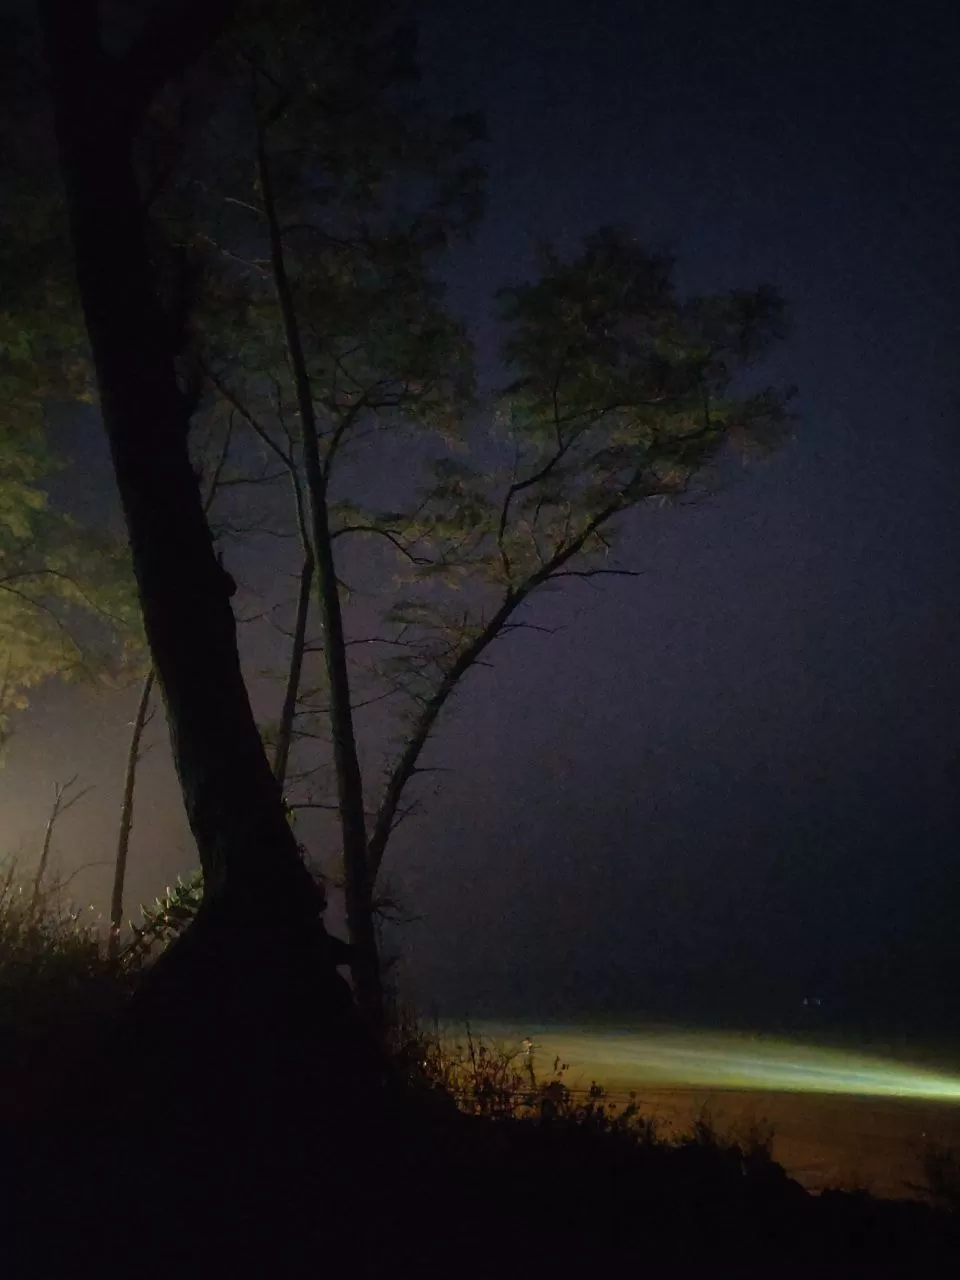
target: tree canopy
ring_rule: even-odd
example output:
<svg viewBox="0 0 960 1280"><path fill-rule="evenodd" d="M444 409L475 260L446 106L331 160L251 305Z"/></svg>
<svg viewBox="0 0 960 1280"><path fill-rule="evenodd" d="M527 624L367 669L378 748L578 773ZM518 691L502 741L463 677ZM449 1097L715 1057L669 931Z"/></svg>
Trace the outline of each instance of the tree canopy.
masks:
<svg viewBox="0 0 960 1280"><path fill-rule="evenodd" d="M69 253L63 208L49 171L17 163L14 154L4 174L0 237L0 277L4 282L0 319L0 400L4 405L0 444L0 739L8 731L11 712L26 705L27 692L48 677L115 674L139 648L139 621L126 554L121 541L106 530L84 528L50 496L50 485L64 465L48 443L47 414L59 404L89 404L93 401L92 379Z"/></svg>
<svg viewBox="0 0 960 1280"><path fill-rule="evenodd" d="M224 530L281 533L292 592L276 592L267 609L290 648L276 715L262 729L290 809L325 808L338 815L351 931L362 953L372 954L375 887L392 833L417 802L411 783L430 763L424 753L460 683L498 640L534 623L530 602L545 588L632 571L616 554L632 510L688 494L728 448L769 448L784 427L788 393L763 386L752 372L782 331L783 303L768 285L711 296L680 296L669 258L648 252L625 229L601 228L573 251L542 244L531 276L496 295L503 338L498 390L479 397L470 335L446 304L443 253L474 226L482 211L481 120L432 114L418 96L414 40L375 3L342 13L291 0L281 7L244 4L219 40L169 78L162 68L170 23L132 47L156 72L149 94L132 90L121 58L111 90L136 99L129 130L114 142L129 153L128 191L103 172L100 210L134 198L139 222L124 228L128 256L143 256L154 355L168 419L112 439L117 467L141 468L148 444L156 477L174 453L160 448L174 418L189 420L193 468L209 447L213 480L225 496L193 548ZM70 395L90 394L75 310L57 305L63 289L44 297L25 289L48 326L72 326L52 339ZM11 329L8 358L34 364L43 329L40 320ZM171 500L160 494L144 546L157 547ZM132 411L133 393L119 364L107 381ZM144 559L131 532L142 600L155 549ZM54 203L50 233L63 239L62 214ZM132 301L118 291L97 312ZM211 590L222 568L198 574ZM92 290L92 261L77 263ZM170 472L170 492L186 482ZM164 630L166 613L146 627Z"/></svg>
<svg viewBox="0 0 960 1280"><path fill-rule="evenodd" d="M275 528L296 531L298 594L272 609L292 648L282 707L273 733L275 767L293 809L328 809L341 818L348 913L355 942L361 916L369 949L375 885L392 832L417 803L407 792L450 697L493 642L530 623L525 606L540 589L568 580L630 574L614 555L627 513L643 504L683 496L725 448L768 448L782 431L789 394L742 379L781 333L784 304L770 286L707 297L680 297L669 258L647 252L624 230L601 228L571 255L543 245L534 279L499 292L504 385L480 400L468 334L446 307L436 255L476 219L480 176L470 152L481 131L472 120L423 121L414 102L396 106L393 65L339 116L296 58L323 69L324 60L299 44L291 54L248 53L250 116L229 167L204 185L203 219L216 226L214 261L208 261L198 352L205 414L248 438L231 458L250 483L289 481L289 516L268 501ZM352 591L345 573L354 540L366 539L364 591ZM358 717L375 703L380 710L369 728ZM390 741L383 706L397 712ZM401 456L403 474L384 475Z"/></svg>

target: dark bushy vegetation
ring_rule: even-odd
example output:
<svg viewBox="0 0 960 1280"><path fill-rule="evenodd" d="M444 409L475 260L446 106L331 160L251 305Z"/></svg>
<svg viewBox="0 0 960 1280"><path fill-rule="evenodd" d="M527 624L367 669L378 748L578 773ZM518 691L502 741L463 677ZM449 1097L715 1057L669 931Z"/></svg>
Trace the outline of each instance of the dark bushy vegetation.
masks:
<svg viewBox="0 0 960 1280"><path fill-rule="evenodd" d="M9 859L0 867L0 1073L5 1078L30 1078L50 1067L67 1046L75 1045L93 1031L99 1020L129 993L132 978L109 963L94 914L66 904L65 887L53 879L39 886L19 876L17 860Z"/></svg>
<svg viewBox="0 0 960 1280"><path fill-rule="evenodd" d="M772 1158L769 1134L720 1135L705 1116L682 1138L667 1138L633 1105L613 1106L596 1085L583 1094L569 1088L561 1062L541 1075L528 1045L513 1052L467 1034L455 1044L407 1019L396 1019L390 1065L374 1078L332 1058L317 1027L299 1041L312 1052L276 1059L292 1041L283 1014L251 1005L247 1043L221 1039L213 1010L211 1037L187 1036L179 1047L134 1034L114 1015L134 989L144 962L176 930L182 887L150 909L125 963L109 964L94 921L64 908L51 893L33 907L9 874L0 893L0 1004L7 1111L4 1158L10 1160L6 1209L13 1209L21 1275L88 1275L105 1266L132 1265L139 1276L202 1275L313 1276L338 1265L356 1276L456 1274L477 1277L595 1274L610 1266L680 1270L686 1264L709 1264L714 1274L880 1274L949 1275L960 1253L958 1218L927 1203L879 1201L861 1192L808 1195ZM309 1025L309 1011L293 1003L294 1018Z"/></svg>
<svg viewBox="0 0 960 1280"><path fill-rule="evenodd" d="M935 1144L926 1152L924 1162L925 1186L921 1189L935 1202L960 1215L960 1150L945 1147Z"/></svg>

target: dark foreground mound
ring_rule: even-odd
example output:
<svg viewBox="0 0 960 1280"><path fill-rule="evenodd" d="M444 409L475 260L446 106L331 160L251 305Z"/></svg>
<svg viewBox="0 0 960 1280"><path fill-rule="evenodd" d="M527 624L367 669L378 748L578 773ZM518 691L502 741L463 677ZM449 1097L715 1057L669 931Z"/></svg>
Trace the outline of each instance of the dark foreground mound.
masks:
<svg viewBox="0 0 960 1280"><path fill-rule="evenodd" d="M304 986L302 958L283 961L259 953L256 970L231 976L222 958L188 966L189 983L175 978L158 1001L87 1038L86 1047L52 1051L6 1078L7 1118L4 1137L5 1277L74 1277L119 1273L141 1277L320 1276L335 1269L353 1277L599 1275L615 1265L627 1274L691 1274L690 1265L718 1275L955 1275L960 1261L958 1221L923 1204L878 1201L862 1194L809 1195L763 1152L707 1141L666 1144L640 1134L546 1111L537 1119L495 1119L460 1114L447 1099L401 1082L365 1041L337 976Z"/></svg>

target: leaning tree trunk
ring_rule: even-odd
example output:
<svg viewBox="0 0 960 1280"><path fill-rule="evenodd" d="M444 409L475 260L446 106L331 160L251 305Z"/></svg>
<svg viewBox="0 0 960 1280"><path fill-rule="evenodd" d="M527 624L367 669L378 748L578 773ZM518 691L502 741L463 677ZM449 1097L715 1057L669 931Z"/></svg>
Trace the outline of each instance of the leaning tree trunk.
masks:
<svg viewBox="0 0 960 1280"><path fill-rule="evenodd" d="M43 8L54 73L56 124L80 293L98 380L102 413L123 508L147 635L167 713L178 775L211 900L241 911L257 904L269 879L276 909L298 918L316 914L320 901L284 816L279 789L266 760L240 668L231 602L234 584L217 559L188 449L189 408L176 380L174 340L155 287L146 236L146 221L132 156L133 110L118 70L100 49L90 0L48 0Z"/></svg>
<svg viewBox="0 0 960 1280"><path fill-rule="evenodd" d="M52 73L55 124L81 300L94 361L102 412L126 524L149 648L166 711L176 770L204 876L204 899L196 922L151 970L138 993L141 1026L159 1015L173 1027L189 1058L191 1037L217 1038L212 1021L233 1017L235 1027L252 1019L251 983L270 1018L285 1018L292 1035L304 1000L333 1017L342 1049L351 1044L368 1061L352 1028L349 994L333 968L344 959L323 926L324 893L305 867L284 810L281 789L268 763L242 675L231 599L235 585L217 558L188 449L189 406L177 383L174 339L156 289L133 153L136 119L150 75L161 85L202 23L218 10L226 17L229 3L178 8L183 30L149 43L138 65L108 57L100 47L96 0L41 0L41 17Z"/></svg>
<svg viewBox="0 0 960 1280"><path fill-rule="evenodd" d="M324 894L303 863L255 722L241 670L231 598L235 585L218 561L188 449L189 406L177 384L173 339L156 290L133 154L136 115L149 79L163 85L212 13L229 14L230 3L198 0L153 10L177 15L178 28L144 47L139 59L109 57L100 45L96 0L39 0L50 66L56 133L80 294L150 651L166 711L176 771L204 875L204 901L194 922L147 972L117 1028L120 1041L88 1113L100 1144L86 1181L61 1179L72 1230L92 1233L115 1270L139 1239L162 1237L169 1221L176 1222L176 1266L191 1258L191 1274L220 1274L252 1247L264 1253L248 1263L260 1275L294 1220L298 1170L322 1173L312 1205L334 1206L322 1219L335 1229L351 1207L355 1240L371 1177L347 1168L383 1146L384 1110L357 1135L358 1117L371 1116L382 1060L363 1031L347 986L334 967L344 959L323 927ZM86 1154L85 1130L52 1165L66 1169ZM129 1178L129 1149L148 1152L136 1179Z"/></svg>

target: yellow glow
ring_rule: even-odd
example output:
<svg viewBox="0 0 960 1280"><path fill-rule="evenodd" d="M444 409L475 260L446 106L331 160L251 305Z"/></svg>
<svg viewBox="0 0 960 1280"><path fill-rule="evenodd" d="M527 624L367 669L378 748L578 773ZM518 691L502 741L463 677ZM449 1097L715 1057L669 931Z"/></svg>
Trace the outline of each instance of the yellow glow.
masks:
<svg viewBox="0 0 960 1280"><path fill-rule="evenodd" d="M538 1068L547 1070L557 1056L570 1067L566 1079L572 1084L594 1080L608 1088L631 1089L675 1087L836 1094L960 1103L960 1077L901 1062L779 1038L722 1032L678 1030L601 1030L575 1026L525 1027L520 1024L477 1024L476 1032L499 1042L520 1045L525 1036L532 1038Z"/></svg>

